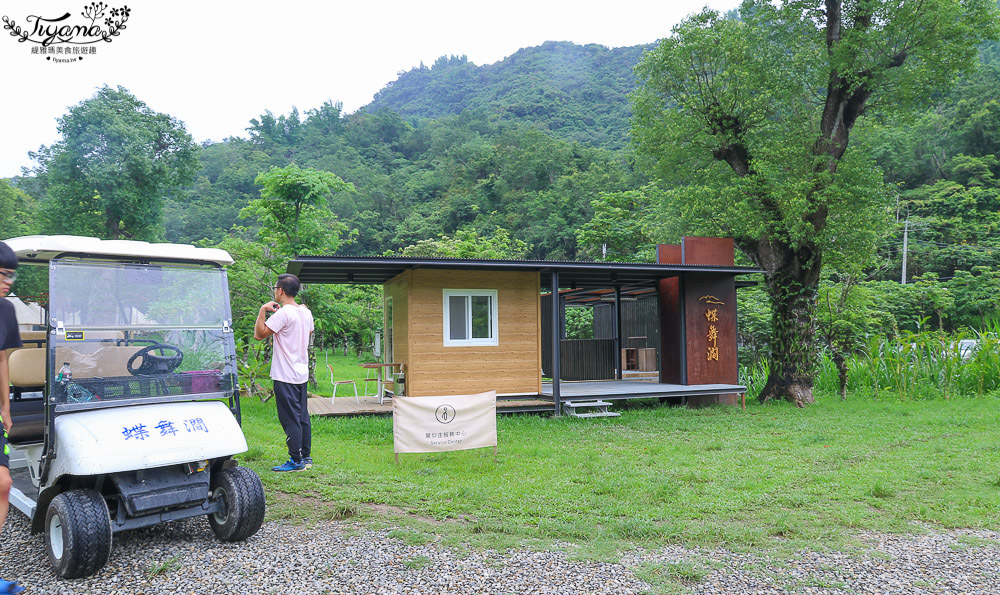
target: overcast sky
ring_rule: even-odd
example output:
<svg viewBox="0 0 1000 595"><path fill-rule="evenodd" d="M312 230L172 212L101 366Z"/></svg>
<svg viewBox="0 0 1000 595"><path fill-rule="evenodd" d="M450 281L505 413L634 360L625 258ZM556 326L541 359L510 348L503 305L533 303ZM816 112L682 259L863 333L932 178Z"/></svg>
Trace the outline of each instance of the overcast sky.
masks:
<svg viewBox="0 0 1000 595"><path fill-rule="evenodd" d="M131 11L126 27L112 42L80 46L97 50L76 62L59 62L31 52L32 42L20 43L6 31L0 31L0 72L5 80L0 98L0 177L19 175L21 167L32 165L27 153L58 140L56 120L104 84L124 86L153 109L178 118L198 142L245 135L249 120L269 109L277 115L289 112L294 105L303 113L329 100L341 101L347 114L370 102L373 95L403 72L424 63L429 66L441 55L465 55L477 66L497 62L519 50L551 40L618 47L649 43L668 35L672 26L706 4L723 11L736 7L739 0L507 0L501 3L444 0L399 2L353 0L349 2L310 0L291 1L229 0L104 0L110 9L127 5ZM0 14L27 30L34 16L55 18L71 12L73 25L82 23L81 12L90 0L0 0Z"/></svg>

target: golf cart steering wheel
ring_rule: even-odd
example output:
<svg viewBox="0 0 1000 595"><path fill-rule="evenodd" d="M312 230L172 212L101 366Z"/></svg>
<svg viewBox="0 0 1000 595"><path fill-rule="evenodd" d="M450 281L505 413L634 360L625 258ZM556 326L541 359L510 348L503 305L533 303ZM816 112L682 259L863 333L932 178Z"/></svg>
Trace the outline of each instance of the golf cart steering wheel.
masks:
<svg viewBox="0 0 1000 595"><path fill-rule="evenodd" d="M143 348L133 354L129 359L126 366L129 373L135 376L148 375L167 374L175 370L181 363L183 359L183 353L180 348L167 344L158 343ZM143 362L136 368L132 367L135 360L141 357ZM160 355L152 354L153 350L160 350ZM165 355L164 352L173 352L173 355Z"/></svg>

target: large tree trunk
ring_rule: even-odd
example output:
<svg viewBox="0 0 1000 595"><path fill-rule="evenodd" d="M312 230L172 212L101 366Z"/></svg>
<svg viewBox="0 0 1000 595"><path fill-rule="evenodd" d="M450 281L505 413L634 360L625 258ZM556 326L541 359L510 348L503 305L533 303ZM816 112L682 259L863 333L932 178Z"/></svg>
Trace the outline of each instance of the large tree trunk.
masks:
<svg viewBox="0 0 1000 595"><path fill-rule="evenodd" d="M771 365L768 378L759 398L762 403L772 399L785 399L800 407L813 403L813 375L817 359L814 318L822 258L819 249L811 243L794 247L778 240L740 241L740 248L766 272L766 286L772 305Z"/></svg>
<svg viewBox="0 0 1000 595"><path fill-rule="evenodd" d="M848 370L844 353L838 348L834 348L833 353L833 361L838 372L838 384L841 400L846 400L847 396Z"/></svg>
<svg viewBox="0 0 1000 595"><path fill-rule="evenodd" d="M108 236L107 239L113 239L115 240L120 239L121 235L120 230L120 220L116 217L109 215L106 218L106 231Z"/></svg>

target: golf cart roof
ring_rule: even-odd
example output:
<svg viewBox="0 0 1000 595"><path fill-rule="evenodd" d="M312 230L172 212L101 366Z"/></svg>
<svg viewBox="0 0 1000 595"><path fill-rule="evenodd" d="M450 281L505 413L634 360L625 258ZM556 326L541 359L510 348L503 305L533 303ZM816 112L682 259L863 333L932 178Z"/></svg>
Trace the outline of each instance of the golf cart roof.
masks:
<svg viewBox="0 0 1000 595"><path fill-rule="evenodd" d="M22 262L45 262L62 255L138 258L142 259L208 262L224 265L231 265L234 259L225 250L213 248L201 248L185 244L157 243L129 240L103 240L92 237L61 235L35 235L12 238L5 240Z"/></svg>

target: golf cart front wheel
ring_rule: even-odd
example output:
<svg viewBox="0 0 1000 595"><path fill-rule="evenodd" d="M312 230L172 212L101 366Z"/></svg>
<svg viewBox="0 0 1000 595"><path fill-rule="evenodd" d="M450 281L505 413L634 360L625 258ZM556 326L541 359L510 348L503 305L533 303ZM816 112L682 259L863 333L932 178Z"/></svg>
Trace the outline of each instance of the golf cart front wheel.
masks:
<svg viewBox="0 0 1000 595"><path fill-rule="evenodd" d="M212 479L213 498L221 502L221 510L208 516L209 523L218 538L224 541L242 541L255 534L262 525L265 512L265 501L264 490L260 479L254 471L244 467L236 467L215 473Z"/></svg>
<svg viewBox="0 0 1000 595"><path fill-rule="evenodd" d="M46 551L57 576L67 579L89 576L104 566L110 557L112 542L112 531L108 507L100 494L93 490L75 489L57 495L51 502L46 512L45 525Z"/></svg>

